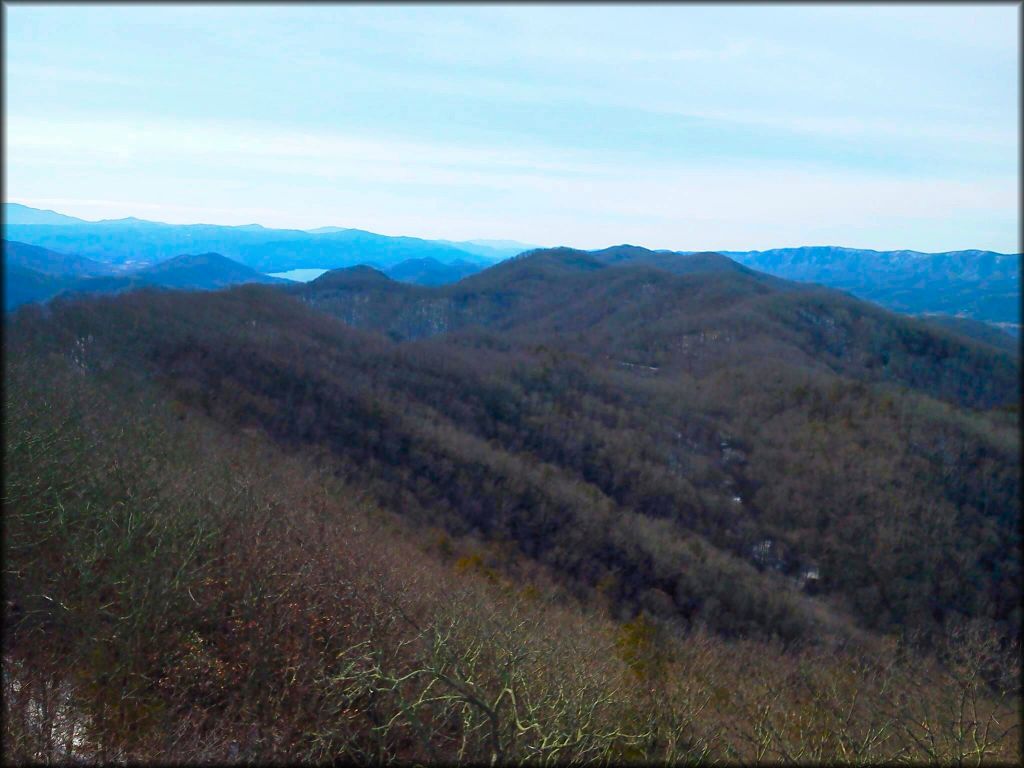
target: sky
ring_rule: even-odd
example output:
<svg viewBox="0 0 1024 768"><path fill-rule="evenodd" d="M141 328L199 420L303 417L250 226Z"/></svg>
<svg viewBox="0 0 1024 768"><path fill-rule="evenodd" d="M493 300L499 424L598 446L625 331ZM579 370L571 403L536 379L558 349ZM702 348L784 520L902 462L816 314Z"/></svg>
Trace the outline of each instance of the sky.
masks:
<svg viewBox="0 0 1024 768"><path fill-rule="evenodd" d="M304 229L331 225L449 240L491 238L590 248L626 243L677 250L739 250L812 245L933 251L976 248L1019 253L1019 5L432 5L5 5L4 199L90 219L132 216L176 223L250 224Z"/></svg>

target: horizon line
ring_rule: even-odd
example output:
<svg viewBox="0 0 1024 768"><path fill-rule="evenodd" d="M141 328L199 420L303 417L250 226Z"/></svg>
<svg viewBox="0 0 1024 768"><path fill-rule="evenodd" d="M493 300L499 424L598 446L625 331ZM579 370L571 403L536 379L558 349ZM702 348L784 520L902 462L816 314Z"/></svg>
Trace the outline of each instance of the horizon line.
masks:
<svg viewBox="0 0 1024 768"><path fill-rule="evenodd" d="M562 248L591 252L620 247L639 247L652 251L668 251L679 254L704 253L734 254L743 253L762 253L770 251L830 248L879 253L894 253L907 252L931 256L955 253L979 252L1005 256L1022 256L1022 251L1006 252L982 248L964 248L940 251L923 251L912 248L897 248L881 249L828 244L811 244L778 246L769 248L731 249L677 249L646 246L623 242L592 248L586 248L563 244L555 245L532 245L510 238L481 237L452 240L445 238L429 238L416 235L386 234L356 227L346 227L330 224L309 228L268 226L255 222L243 224L225 224L205 222L176 223L138 217L133 215L119 218L87 219L47 208L40 208L18 201L4 199L4 206L15 205L31 210L76 219L84 224L98 224L134 221L171 227L186 227L201 226L234 229L258 228L270 231L295 232L315 234L316 230L331 229L360 232L391 238L405 238L456 245L460 243L477 244L482 241L506 241L527 246L525 250L544 250ZM72 226L56 224L9 224L3 215L4 241L7 226Z"/></svg>

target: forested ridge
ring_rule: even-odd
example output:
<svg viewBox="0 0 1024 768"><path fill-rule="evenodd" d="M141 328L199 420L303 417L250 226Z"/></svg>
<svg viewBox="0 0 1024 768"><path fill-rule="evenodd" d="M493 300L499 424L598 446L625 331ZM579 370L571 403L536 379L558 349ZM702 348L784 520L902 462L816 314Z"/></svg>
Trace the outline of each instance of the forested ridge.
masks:
<svg viewBox="0 0 1024 768"><path fill-rule="evenodd" d="M127 588L103 563L155 569L144 558L147 536L120 518L144 499L152 511L153 534L173 551L188 540L211 551L184 559L180 573L215 579L202 595L181 593L182 576L154 569L149 594L184 601L180 610L195 616L191 678L224 726L192 722L151 675L181 668L181 639L169 627L142 639L151 617L138 617L139 644L163 643L136 681L155 710L139 715L138 744L118 743L118 727L93 735L121 755L167 743L169 722L186 740L224 728L209 760L235 756L376 759L678 759L762 760L950 759L959 750L998 760L1019 755L1010 682L1020 627L1019 363L1012 354L834 292L756 273L716 254L671 257L627 246L590 253L558 249L526 254L442 288L397 284L369 267L333 271L305 286L245 286L211 293L141 291L20 309L6 324L7 476L5 518L14 548L5 569L9 655L82 653L98 671L114 638L97 650L47 601L65 589L81 620L104 623L107 609L75 592L92 582L111 601ZM322 710L307 714L296 697L276 730L263 691L290 689L273 661L309 676ZM470 688L487 680L516 691L512 711L537 687L536 724L504 731L500 705ZM233 618L245 604L250 617L282 622L277 646L236 659L239 644L256 642ZM975 697L974 731L941 714L959 695ZM328 658L364 641L377 662L342 669ZM701 666L745 664L751 679L700 680ZM245 697L210 686L215 667L248 680ZM91 531L100 512L113 520L80 552L75 525ZM579 700L557 699L559 680L589 680ZM178 477L194 475L195 505L176 505ZM61 444L78 432L93 435L96 456ZM337 612L390 617L361 631ZM433 679L448 699L405 689ZM261 598L285 587L298 591L290 603ZM245 476L244 504L233 494L235 471ZM458 592L455 613L444 613L446 589ZM500 666L505 653L539 667ZM899 708L915 695L928 716ZM661 716L644 687L660 686ZM282 731L266 743L242 733ZM51 533L30 543L38 518ZM539 661L546 654L563 655L565 667ZM54 559L48 571L36 565L41 552ZM541 627L550 622L565 632L549 636Z"/></svg>
<svg viewBox="0 0 1024 768"><path fill-rule="evenodd" d="M963 405L986 406L1017 401L1018 364L993 345L892 313L838 291L782 280L750 270L718 254L669 255L627 245L595 252L558 249L530 252L448 286L434 288L399 284L369 266L335 270L306 285L287 287L288 291L355 326L381 331L398 340L421 338L471 327L482 327L533 343L557 343L573 352L622 356L622 362L667 369L665 375L680 370L700 375L727 364L745 364L778 355L780 364L805 368L823 368L861 381L893 381Z"/></svg>

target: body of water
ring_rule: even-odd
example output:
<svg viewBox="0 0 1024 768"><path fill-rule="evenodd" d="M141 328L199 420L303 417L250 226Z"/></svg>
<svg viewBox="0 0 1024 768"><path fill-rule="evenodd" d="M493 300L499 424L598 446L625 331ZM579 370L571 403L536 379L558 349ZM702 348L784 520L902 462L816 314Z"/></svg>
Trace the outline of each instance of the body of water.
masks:
<svg viewBox="0 0 1024 768"><path fill-rule="evenodd" d="M311 268L302 268L276 273L270 273L269 276L277 278L281 278L298 282L310 282L328 271L327 269Z"/></svg>

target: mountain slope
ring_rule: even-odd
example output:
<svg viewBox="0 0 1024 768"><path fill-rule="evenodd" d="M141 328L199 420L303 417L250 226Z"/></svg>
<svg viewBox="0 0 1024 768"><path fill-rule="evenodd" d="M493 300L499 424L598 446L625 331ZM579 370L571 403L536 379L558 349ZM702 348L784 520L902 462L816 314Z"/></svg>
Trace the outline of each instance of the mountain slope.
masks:
<svg viewBox="0 0 1024 768"><path fill-rule="evenodd" d="M76 294L98 294L115 293L147 287L194 290L214 290L245 283L285 284L286 281L265 275L215 253L184 255L120 276L111 276L79 280L67 288L67 292Z"/></svg>
<svg viewBox="0 0 1024 768"><path fill-rule="evenodd" d="M456 282L461 279L482 270L482 266L461 260L445 264L432 258L406 260L385 270L389 276L396 281L424 285L442 285Z"/></svg>
<svg viewBox="0 0 1024 768"><path fill-rule="evenodd" d="M99 276L112 274L115 270L109 265L81 256L56 252L23 243L5 240L3 244L3 252L4 264L8 266L19 266L46 274L83 277Z"/></svg>
<svg viewBox="0 0 1024 768"><path fill-rule="evenodd" d="M991 324L964 317L937 314L935 315L924 315L920 317L923 322L933 327L958 336L993 347L1002 352L1020 356L1021 352L1021 340L1019 335L1014 335Z"/></svg>
<svg viewBox="0 0 1024 768"><path fill-rule="evenodd" d="M87 223L83 220L48 210L37 209L16 203L4 203L3 210L3 217L4 225L17 224L22 225L66 225Z"/></svg>
<svg viewBox="0 0 1024 768"><path fill-rule="evenodd" d="M10 311L24 303L44 302L63 291L69 289L82 279L110 274L114 271L112 267L83 257L56 252L22 243L4 240L3 248L4 311Z"/></svg>
<svg viewBox="0 0 1024 768"><path fill-rule="evenodd" d="M44 325L27 336L60 344L92 339L84 364L97 369L125 368L160 381L171 397L234 429L261 429L283 448L315 457L375 500L417 523L505 547L504 568L524 560L541 568L583 600L603 599L624 619L642 610L665 621L706 627L724 636L779 637L792 642L914 630L933 636L957 621L978 620L1013 634L1019 614L1019 444L1015 411L984 406L1016 402L1017 368L1010 357L929 332L926 327L842 295L803 286L783 291L754 273L723 271L674 275L643 265L607 266L586 253L539 252L441 288L402 285L367 267L333 272L306 286L248 286L218 293L139 294L54 305L48 317L22 311L20 323ZM320 311L314 297L327 292L360 322L399 336L405 321L431 337L397 344L381 333L351 327ZM447 329L429 327L438 315L451 319Z"/></svg>
<svg viewBox="0 0 1024 768"><path fill-rule="evenodd" d="M1020 255L974 250L930 254L912 251L879 251L833 247L803 247L763 251L725 252L734 259L755 269L789 279L815 282L849 291L860 297L876 302L896 311L913 314L926 313L965 314L980 321L1020 323Z"/></svg>
<svg viewBox="0 0 1024 768"><path fill-rule="evenodd" d="M662 375L703 375L771 355L796 366L830 371L865 381L885 381L921 388L933 395L964 404L989 405L1013 401L1018 394L1016 364L996 350L966 338L933 331L919 320L901 317L837 291L783 280L748 269L718 254L665 255L630 246L589 253L562 248L530 252L450 285L433 288L404 285L381 279L369 285L353 283L345 269L287 290L320 310L330 312L354 326L381 331L395 338L415 339L477 327L547 344L557 341L579 352L665 371ZM674 273L661 269L666 262Z"/></svg>
<svg viewBox="0 0 1024 768"><path fill-rule="evenodd" d="M23 310L4 326L4 762L148 762L172 752L180 762L495 764L530 762L787 762L807 753L827 763L954 763L965 755L964 733L987 732L981 763L1019 764L1019 646L981 621L1005 577L1010 600L1019 570L990 548L1004 531L987 525L1001 505L1000 423L980 414L937 412L926 402L897 396L898 419L884 409L844 412L851 405L885 405L811 381L804 406L779 401L771 412L721 396L716 402L680 381L672 391L624 371L615 376L545 353L448 346L440 339L398 346L342 325L263 285L216 293L132 294ZM743 511L725 480L768 468L781 459L789 463L771 483L813 516L801 532ZM942 488L959 472L985 478L967 497L990 504L951 521ZM848 618L863 614L893 633L950 618L928 641L881 636ZM716 544L694 533L701 506L731 492L705 516L738 539ZM759 417L719 436L729 408ZM819 395L837 412L815 414L810 405ZM765 524L781 526L781 538L758 539ZM919 465L934 447L943 469ZM974 616L969 629L957 628L957 611ZM788 448L772 452L773 432ZM476 520L477 535L457 534Z"/></svg>
<svg viewBox="0 0 1024 768"><path fill-rule="evenodd" d="M24 304L30 303L43 302L65 290L75 283L77 279L58 275L47 274L22 266L5 264L3 272L4 296L4 311L8 312Z"/></svg>

